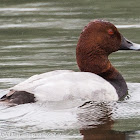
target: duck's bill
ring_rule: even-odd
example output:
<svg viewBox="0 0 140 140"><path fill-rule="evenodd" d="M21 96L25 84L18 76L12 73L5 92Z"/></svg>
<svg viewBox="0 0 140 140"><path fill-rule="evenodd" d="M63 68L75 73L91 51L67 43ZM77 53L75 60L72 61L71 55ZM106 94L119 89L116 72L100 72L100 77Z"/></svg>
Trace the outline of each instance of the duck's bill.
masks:
<svg viewBox="0 0 140 140"><path fill-rule="evenodd" d="M137 44L130 41L121 35L121 43L120 50L139 50L140 52L140 44Z"/></svg>

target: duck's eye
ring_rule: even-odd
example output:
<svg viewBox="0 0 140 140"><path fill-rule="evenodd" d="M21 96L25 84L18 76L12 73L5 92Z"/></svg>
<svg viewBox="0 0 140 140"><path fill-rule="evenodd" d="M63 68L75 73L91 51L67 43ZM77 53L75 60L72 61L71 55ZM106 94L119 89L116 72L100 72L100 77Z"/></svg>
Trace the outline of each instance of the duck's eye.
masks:
<svg viewBox="0 0 140 140"><path fill-rule="evenodd" d="M109 29L108 32L109 35L113 35L114 33L112 29Z"/></svg>

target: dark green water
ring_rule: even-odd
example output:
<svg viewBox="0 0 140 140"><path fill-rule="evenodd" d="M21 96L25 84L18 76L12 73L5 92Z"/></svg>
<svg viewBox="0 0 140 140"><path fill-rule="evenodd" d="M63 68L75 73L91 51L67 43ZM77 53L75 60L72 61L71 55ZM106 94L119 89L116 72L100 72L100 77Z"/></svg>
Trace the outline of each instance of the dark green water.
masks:
<svg viewBox="0 0 140 140"><path fill-rule="evenodd" d="M39 0L0 0L0 87L2 91L16 84L33 75L58 69L69 69L79 71L76 63L75 50L79 35L85 25L92 20L97 19L104 19L109 21L116 25L124 36L133 42L140 43L140 0L102 0ZM118 69L129 84L130 93L133 99L125 103L117 103L120 108L115 119L117 119L118 124L113 119L113 123L108 123L108 118L104 123L106 124L113 135L112 129L114 129L116 138L119 139L116 134L117 133L121 135L120 140L130 139L131 140L136 140L140 139L140 125L139 127L140 119L139 120L140 112L140 97L138 93L140 92L140 52L136 51L122 51L112 54L110 57L112 64ZM12 112L19 115L18 111L25 110L21 107L14 109L4 109L1 106L2 117L0 117L1 125L0 134L10 129L10 132L27 133L44 134L44 132L53 137L46 138L49 139L70 139L74 140L84 138L80 134L79 127L71 127L72 124L67 123L61 127L56 127L66 120L62 116L62 121L56 123L54 118L51 129L51 124L47 125L42 128L38 123L32 125L32 121L23 122L30 117L33 117L34 122L38 121L42 124L46 123L47 119L51 122L49 118L42 118L41 121L34 119L34 114L28 117L20 118L21 116L12 115ZM8 114L10 112L9 116L13 116L15 120L4 119ZM29 108L29 112L37 106L30 107L30 105L25 107ZM55 116L59 115L59 119L61 120L61 115L65 115L65 113L60 115L54 112ZM69 118L69 122L73 121L73 116ZM52 129L56 129L55 133L51 133ZM49 113L44 116L51 116ZM18 122L23 119L20 125ZM19 125L15 126L15 121ZM103 132L99 128L98 132ZM90 130L93 134L94 129ZM34 128L37 128L33 131L30 131ZM101 125L102 128L107 128L105 127ZM122 105L124 105L124 111ZM110 134L110 131L106 132ZM96 140L98 139L94 136ZM134 93L134 97L132 93Z"/></svg>

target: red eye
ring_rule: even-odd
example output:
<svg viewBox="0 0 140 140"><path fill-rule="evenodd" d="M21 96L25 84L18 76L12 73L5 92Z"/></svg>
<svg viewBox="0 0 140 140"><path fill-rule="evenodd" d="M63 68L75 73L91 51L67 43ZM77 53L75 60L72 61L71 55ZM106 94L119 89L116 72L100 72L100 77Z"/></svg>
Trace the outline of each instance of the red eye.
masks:
<svg viewBox="0 0 140 140"><path fill-rule="evenodd" d="M112 29L109 29L108 32L109 35L113 35L114 33Z"/></svg>

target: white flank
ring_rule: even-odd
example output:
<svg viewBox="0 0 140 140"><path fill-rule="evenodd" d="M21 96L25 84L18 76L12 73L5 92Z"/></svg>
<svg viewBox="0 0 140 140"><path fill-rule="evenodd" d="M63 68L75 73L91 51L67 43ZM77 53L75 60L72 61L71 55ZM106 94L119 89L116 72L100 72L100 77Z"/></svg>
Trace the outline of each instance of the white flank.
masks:
<svg viewBox="0 0 140 140"><path fill-rule="evenodd" d="M39 75L35 75L31 77L23 82L11 88L12 90L21 91L26 91L34 94L36 98L37 101L57 101L72 100L79 99L83 100L102 101L111 101L118 100L118 96L114 87L108 82L102 78L95 74L87 72L76 72L68 70L56 70L58 71L53 71L45 73Z"/></svg>

